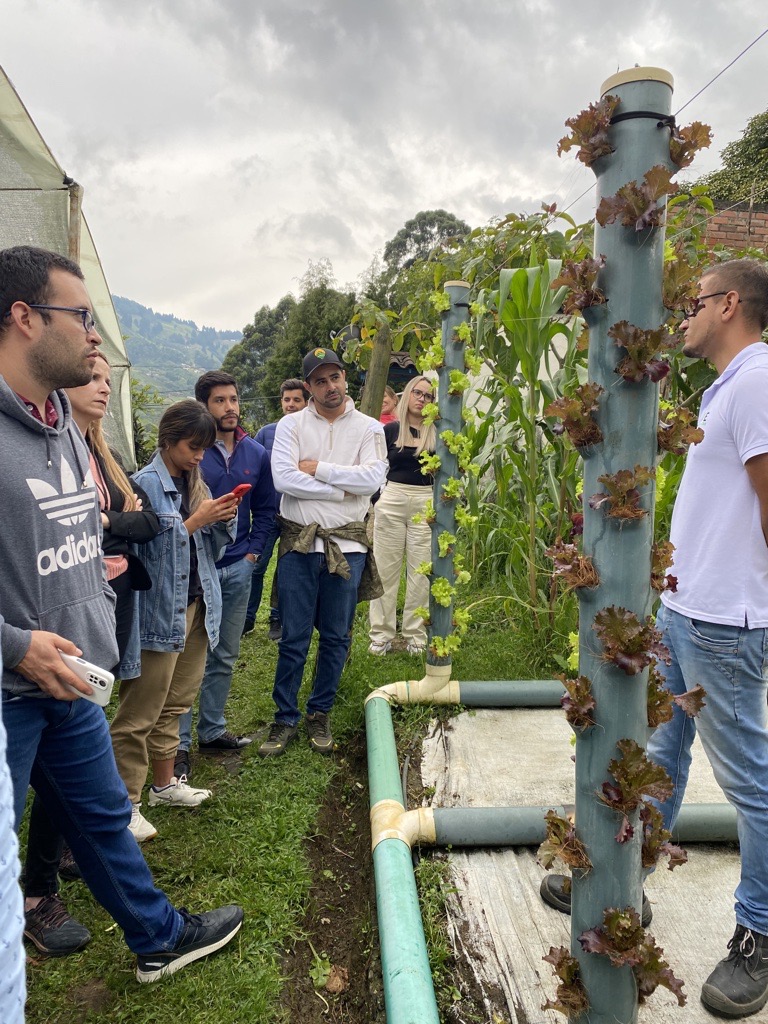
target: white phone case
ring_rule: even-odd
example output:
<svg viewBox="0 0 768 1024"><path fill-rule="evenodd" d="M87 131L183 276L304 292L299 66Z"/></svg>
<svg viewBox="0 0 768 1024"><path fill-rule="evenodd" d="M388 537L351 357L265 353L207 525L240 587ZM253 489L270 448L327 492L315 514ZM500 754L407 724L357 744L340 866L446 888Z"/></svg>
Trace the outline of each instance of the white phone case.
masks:
<svg viewBox="0 0 768 1024"><path fill-rule="evenodd" d="M95 703L103 707L107 705L110 699L115 679L113 674L79 657L65 654L59 650L60 656L70 670L92 687L93 693L89 695L84 694L70 686L70 689L84 699Z"/></svg>

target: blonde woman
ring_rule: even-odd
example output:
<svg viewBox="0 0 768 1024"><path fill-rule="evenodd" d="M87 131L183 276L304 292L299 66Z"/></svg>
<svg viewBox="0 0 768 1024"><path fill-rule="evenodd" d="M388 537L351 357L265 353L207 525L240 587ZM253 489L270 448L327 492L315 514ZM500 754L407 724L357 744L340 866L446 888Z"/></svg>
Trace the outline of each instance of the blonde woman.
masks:
<svg viewBox="0 0 768 1024"><path fill-rule="evenodd" d="M403 561L405 557L407 581L402 623L402 635L409 654L421 654L426 648L426 631L423 620L413 612L428 601L428 579L415 571L419 564L430 560L431 530L426 523L415 524L412 520L414 514L422 512L432 493L432 476L422 474L419 456L422 451L433 452L435 447L435 428L424 424L423 408L435 399L434 385L427 377L419 376L411 380L405 388L397 408L397 418L384 426L389 466L387 482L375 507L374 528L374 555L384 589L383 597L370 602L370 654L384 655L390 650L396 631L397 598Z"/></svg>

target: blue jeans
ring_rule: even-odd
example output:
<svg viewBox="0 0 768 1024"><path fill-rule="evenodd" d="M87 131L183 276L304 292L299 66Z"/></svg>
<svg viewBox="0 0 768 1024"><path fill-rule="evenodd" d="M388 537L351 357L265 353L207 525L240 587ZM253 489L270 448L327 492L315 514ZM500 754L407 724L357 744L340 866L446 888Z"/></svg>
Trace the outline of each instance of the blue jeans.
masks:
<svg viewBox="0 0 768 1024"><path fill-rule="evenodd" d="M301 719L297 702L306 660L314 626L318 629L319 639L315 677L306 709L308 713L327 712L332 708L350 645L350 631L354 617L359 584L366 558L365 553L349 553L345 555L351 571L349 580L328 572L324 553L302 554L290 551L279 560L278 607L282 628L273 694L277 709L275 720L294 726Z"/></svg>
<svg viewBox="0 0 768 1024"><path fill-rule="evenodd" d="M128 826L131 816L131 803L116 767L106 719L100 707L82 699L71 702L3 694L3 714L8 736L7 758L13 784L16 829L20 823L30 782L68 843L92 893L123 930L130 950L141 954L171 950L180 937L183 921L164 894L155 887L149 868Z"/></svg>
<svg viewBox="0 0 768 1024"><path fill-rule="evenodd" d="M254 563L244 558L225 567L217 569L222 594L222 616L219 631L219 644L214 648L208 648L205 670L199 694L197 731L199 743L209 743L222 735L226 728L224 710L231 688L233 669L239 654L242 634L253 574L255 570ZM189 751L191 744L192 709L179 718L179 748Z"/></svg>
<svg viewBox="0 0 768 1024"><path fill-rule="evenodd" d="M671 666L659 665L668 689L676 696L700 683L706 691L706 705L695 719L690 718L675 704L673 720L658 727L648 742L648 756L667 770L674 785L673 795L660 806L667 829L674 825L684 797L691 761L691 747L697 728L716 780L736 810L741 856L741 879L735 894L737 923L762 934L768 934L768 715L766 669L768 665L768 631L693 620L662 606L656 622L673 657Z"/></svg>
<svg viewBox="0 0 768 1024"><path fill-rule="evenodd" d="M246 621L254 622L262 599L265 574L271 558L275 544L279 537L279 527L275 522L269 534L260 559L254 569L251 586L251 590L246 615ZM277 610L270 608L270 618L277 618Z"/></svg>

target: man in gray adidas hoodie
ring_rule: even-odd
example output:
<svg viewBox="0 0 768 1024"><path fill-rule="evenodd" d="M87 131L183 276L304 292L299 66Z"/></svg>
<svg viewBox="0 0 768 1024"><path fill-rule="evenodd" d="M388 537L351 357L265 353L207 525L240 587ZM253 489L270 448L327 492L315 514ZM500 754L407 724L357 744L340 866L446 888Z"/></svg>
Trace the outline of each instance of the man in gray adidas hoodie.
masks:
<svg viewBox="0 0 768 1024"><path fill-rule="evenodd" d="M199 915L176 910L155 884L128 826L132 807L116 768L105 716L98 706L80 697L91 689L66 667L58 652L79 655L107 669L117 662L112 596L104 576L100 547L100 519L87 448L72 419L68 399L60 389L89 383L100 338L95 326L90 299L78 265L56 254L24 245L0 251L0 566L0 627L3 715L8 735L7 759L13 783L17 829L30 782L69 844L88 887L124 931L127 944L138 956L137 979L152 982L225 945L242 926L242 908L231 906ZM52 923L61 918L57 907L52 907Z"/></svg>

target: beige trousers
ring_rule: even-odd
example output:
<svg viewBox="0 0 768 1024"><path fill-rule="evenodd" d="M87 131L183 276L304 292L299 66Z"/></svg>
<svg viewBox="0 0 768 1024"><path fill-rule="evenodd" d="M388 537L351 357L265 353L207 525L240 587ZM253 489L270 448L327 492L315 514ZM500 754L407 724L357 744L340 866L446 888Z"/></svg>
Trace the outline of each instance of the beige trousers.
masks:
<svg viewBox="0 0 768 1024"><path fill-rule="evenodd" d="M408 641L413 640L422 644L427 640L423 619L414 614L414 609L429 604L429 579L415 571L420 564L431 560L431 529L427 523L416 524L412 522L413 515L424 511L426 503L432 495L432 487L400 484L389 482L375 506L374 527L374 556L384 589L383 596L370 602L370 642L385 642L395 637L397 602L403 559L406 559L406 590L402 624L402 636Z"/></svg>
<svg viewBox="0 0 768 1024"><path fill-rule="evenodd" d="M120 682L119 706L110 728L113 747L118 770L125 784L132 803L140 803L142 789L146 783L150 760L169 760L175 757L179 739L179 717L191 708L199 690L205 667L208 639L205 627L205 606L202 598L198 598L187 607L185 648L182 652L161 652L142 650L140 677Z"/></svg>

